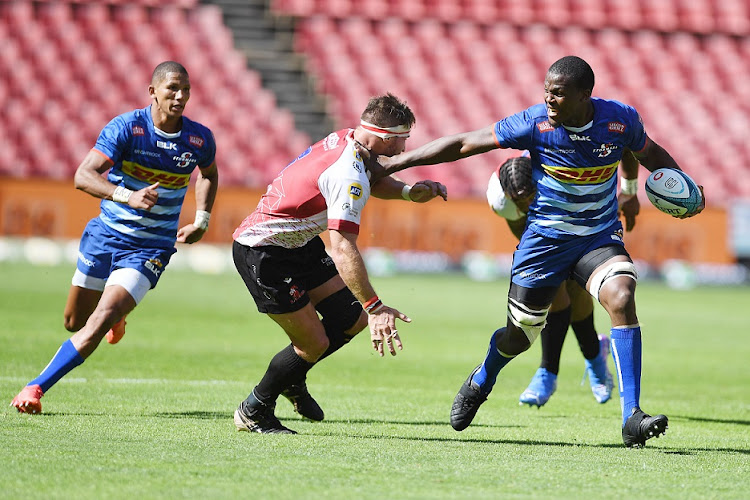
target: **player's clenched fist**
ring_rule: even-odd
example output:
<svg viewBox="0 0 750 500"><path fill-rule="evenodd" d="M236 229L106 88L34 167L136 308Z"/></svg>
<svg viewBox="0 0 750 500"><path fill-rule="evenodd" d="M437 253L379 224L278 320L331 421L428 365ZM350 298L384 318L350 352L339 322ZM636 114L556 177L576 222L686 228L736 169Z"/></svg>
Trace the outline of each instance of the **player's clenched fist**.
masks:
<svg viewBox="0 0 750 500"><path fill-rule="evenodd" d="M128 205L134 208L149 210L155 205L158 199L158 189L159 184L158 182L140 190L133 192L128 199Z"/></svg>

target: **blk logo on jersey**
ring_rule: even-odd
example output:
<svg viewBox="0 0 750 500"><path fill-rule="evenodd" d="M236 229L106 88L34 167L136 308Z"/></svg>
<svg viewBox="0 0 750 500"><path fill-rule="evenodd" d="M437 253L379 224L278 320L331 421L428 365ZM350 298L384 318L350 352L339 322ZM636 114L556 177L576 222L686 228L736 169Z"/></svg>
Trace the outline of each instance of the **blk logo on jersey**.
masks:
<svg viewBox="0 0 750 500"><path fill-rule="evenodd" d="M591 140L590 136L586 136L574 134L570 134L569 136L572 141L581 141L590 142Z"/></svg>
<svg viewBox="0 0 750 500"><path fill-rule="evenodd" d="M172 142L167 141L163 141L157 140L156 143L157 147L167 150L176 151L177 149L177 144Z"/></svg>
<svg viewBox="0 0 750 500"><path fill-rule="evenodd" d="M151 271L155 276L159 276L163 270L163 263L157 258L153 258L155 259L150 259L144 263L144 267Z"/></svg>

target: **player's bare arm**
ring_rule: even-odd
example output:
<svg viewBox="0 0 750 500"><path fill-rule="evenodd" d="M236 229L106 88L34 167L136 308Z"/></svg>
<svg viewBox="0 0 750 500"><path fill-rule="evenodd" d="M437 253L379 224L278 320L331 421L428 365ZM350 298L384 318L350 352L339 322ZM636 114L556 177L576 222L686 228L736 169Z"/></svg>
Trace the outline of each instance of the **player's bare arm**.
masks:
<svg viewBox="0 0 750 500"><path fill-rule="evenodd" d="M620 164L622 179L620 192L618 195L618 209L625 219L625 227L626 231L630 231L634 228L636 216L640 213L640 203L636 193L639 163L630 150L625 150Z"/></svg>
<svg viewBox="0 0 750 500"><path fill-rule="evenodd" d="M682 170L677 163L666 150L654 141L647 137L646 146L640 153L633 153L636 159L645 167L652 172L657 169L662 168L672 168L678 170ZM676 218L687 218L692 217L702 212L705 207L705 196L703 190L703 186L699 185L702 198L702 202L699 208L694 211L681 216L676 216Z"/></svg>
<svg viewBox="0 0 750 500"><path fill-rule="evenodd" d="M499 147L494 134L494 124L484 128L469 132L443 137L430 142L414 150L405 152L391 157L378 157L378 161L384 168L388 175L413 166L427 165L450 162L492 150Z"/></svg>
<svg viewBox="0 0 750 500"><path fill-rule="evenodd" d="M349 233L330 229L331 256L342 279L357 299L364 305L368 315L368 324L370 329L372 345L379 355L384 356L384 343L392 355L396 355L396 346L399 350L403 348L395 323L396 318L408 323L411 319L397 310L381 303L368 305L372 298L376 297L376 293L369 279L365 265L356 243L357 234Z"/></svg>
<svg viewBox="0 0 750 500"><path fill-rule="evenodd" d="M215 200L218 187L218 170L215 162L208 167L199 170L195 185L196 209L196 221L180 228L177 234L177 242L191 244L200 240L208 229L208 220Z"/></svg>
<svg viewBox="0 0 750 500"><path fill-rule="evenodd" d="M426 180L420 181L411 186L394 176L386 176L371 185L371 194L375 197L383 199L402 199L419 203L425 203L439 196L447 201L447 188L442 184L438 182L430 180Z"/></svg>
<svg viewBox="0 0 750 500"><path fill-rule="evenodd" d="M525 228L527 220L527 217L522 217L516 220L512 220L506 219L509 228L515 237L520 240Z"/></svg>
<svg viewBox="0 0 750 500"><path fill-rule="evenodd" d="M116 191L118 188L101 175L111 168L113 164L111 160L98 151L91 149L77 169L74 178L75 188L97 198L113 200L123 202L134 208L148 210L154 206L158 198L157 183L137 191L132 192L125 190L124 198L118 198Z"/></svg>

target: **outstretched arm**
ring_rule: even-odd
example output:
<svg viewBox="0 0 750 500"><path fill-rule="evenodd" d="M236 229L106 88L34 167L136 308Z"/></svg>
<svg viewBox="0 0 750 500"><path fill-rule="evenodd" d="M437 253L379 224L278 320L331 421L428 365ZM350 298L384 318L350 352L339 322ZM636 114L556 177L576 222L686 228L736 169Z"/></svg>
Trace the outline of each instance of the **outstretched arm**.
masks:
<svg viewBox="0 0 750 500"><path fill-rule="evenodd" d="M387 306L378 299L371 283L362 257L356 243L357 235L352 233L330 230L331 256L344 282L358 300L363 304L368 315L368 322L371 335L372 346L382 356L384 352L383 343L387 346L392 355L396 354L396 347L402 350L402 345L395 323L396 317L406 322L411 322L410 318L397 310Z"/></svg>
<svg viewBox="0 0 750 500"><path fill-rule="evenodd" d="M438 182L430 180L426 180L420 181L410 186L395 176L387 176L380 179L371 185L371 194L376 197L383 199L402 199L419 203L424 203L433 199L439 196L447 201L447 188L442 184Z"/></svg>
<svg viewBox="0 0 750 500"><path fill-rule="evenodd" d="M410 167L450 162L499 148L495 138L494 124L482 129L444 137L432 141L414 150L409 151L390 157L378 157L378 161L385 169L387 175Z"/></svg>

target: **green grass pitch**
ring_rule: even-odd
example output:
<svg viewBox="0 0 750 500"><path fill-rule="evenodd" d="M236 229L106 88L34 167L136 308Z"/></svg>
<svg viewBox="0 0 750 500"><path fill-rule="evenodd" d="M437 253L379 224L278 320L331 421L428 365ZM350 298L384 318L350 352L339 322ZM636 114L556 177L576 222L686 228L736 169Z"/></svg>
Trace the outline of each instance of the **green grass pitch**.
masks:
<svg viewBox="0 0 750 500"><path fill-rule="evenodd" d="M496 388L467 431L454 432L447 421L453 397L468 373L483 357L491 331L504 322L507 282L476 283L455 275L377 278L374 285L386 303L413 317L413 324L399 327L405 348L395 357L378 358L370 348L367 332L309 373L308 386L327 414L324 423L303 422L281 397L276 415L299 436L267 436L235 432L231 414L260 378L272 356L288 342L276 325L258 312L237 274L210 276L170 271L129 318L127 335L116 347L105 344L46 394L42 416L20 415L7 404L23 385L38 374L68 334L62 327L62 314L73 266L46 268L0 262L0 398L6 406L0 413L0 498L106 498L399 499L410 498L747 498L750 474L750 346L748 320L750 288L706 288L678 292L650 282L638 285L637 300L644 337L642 404L644 411L669 415L671 424L665 437L650 440L644 450L626 450L621 443L619 402L597 405L586 384L582 386L583 362L572 332L565 343L557 392L542 410L518 406L517 401L539 362L539 343L501 372ZM597 305L596 319L600 332L609 331L604 311Z"/></svg>

